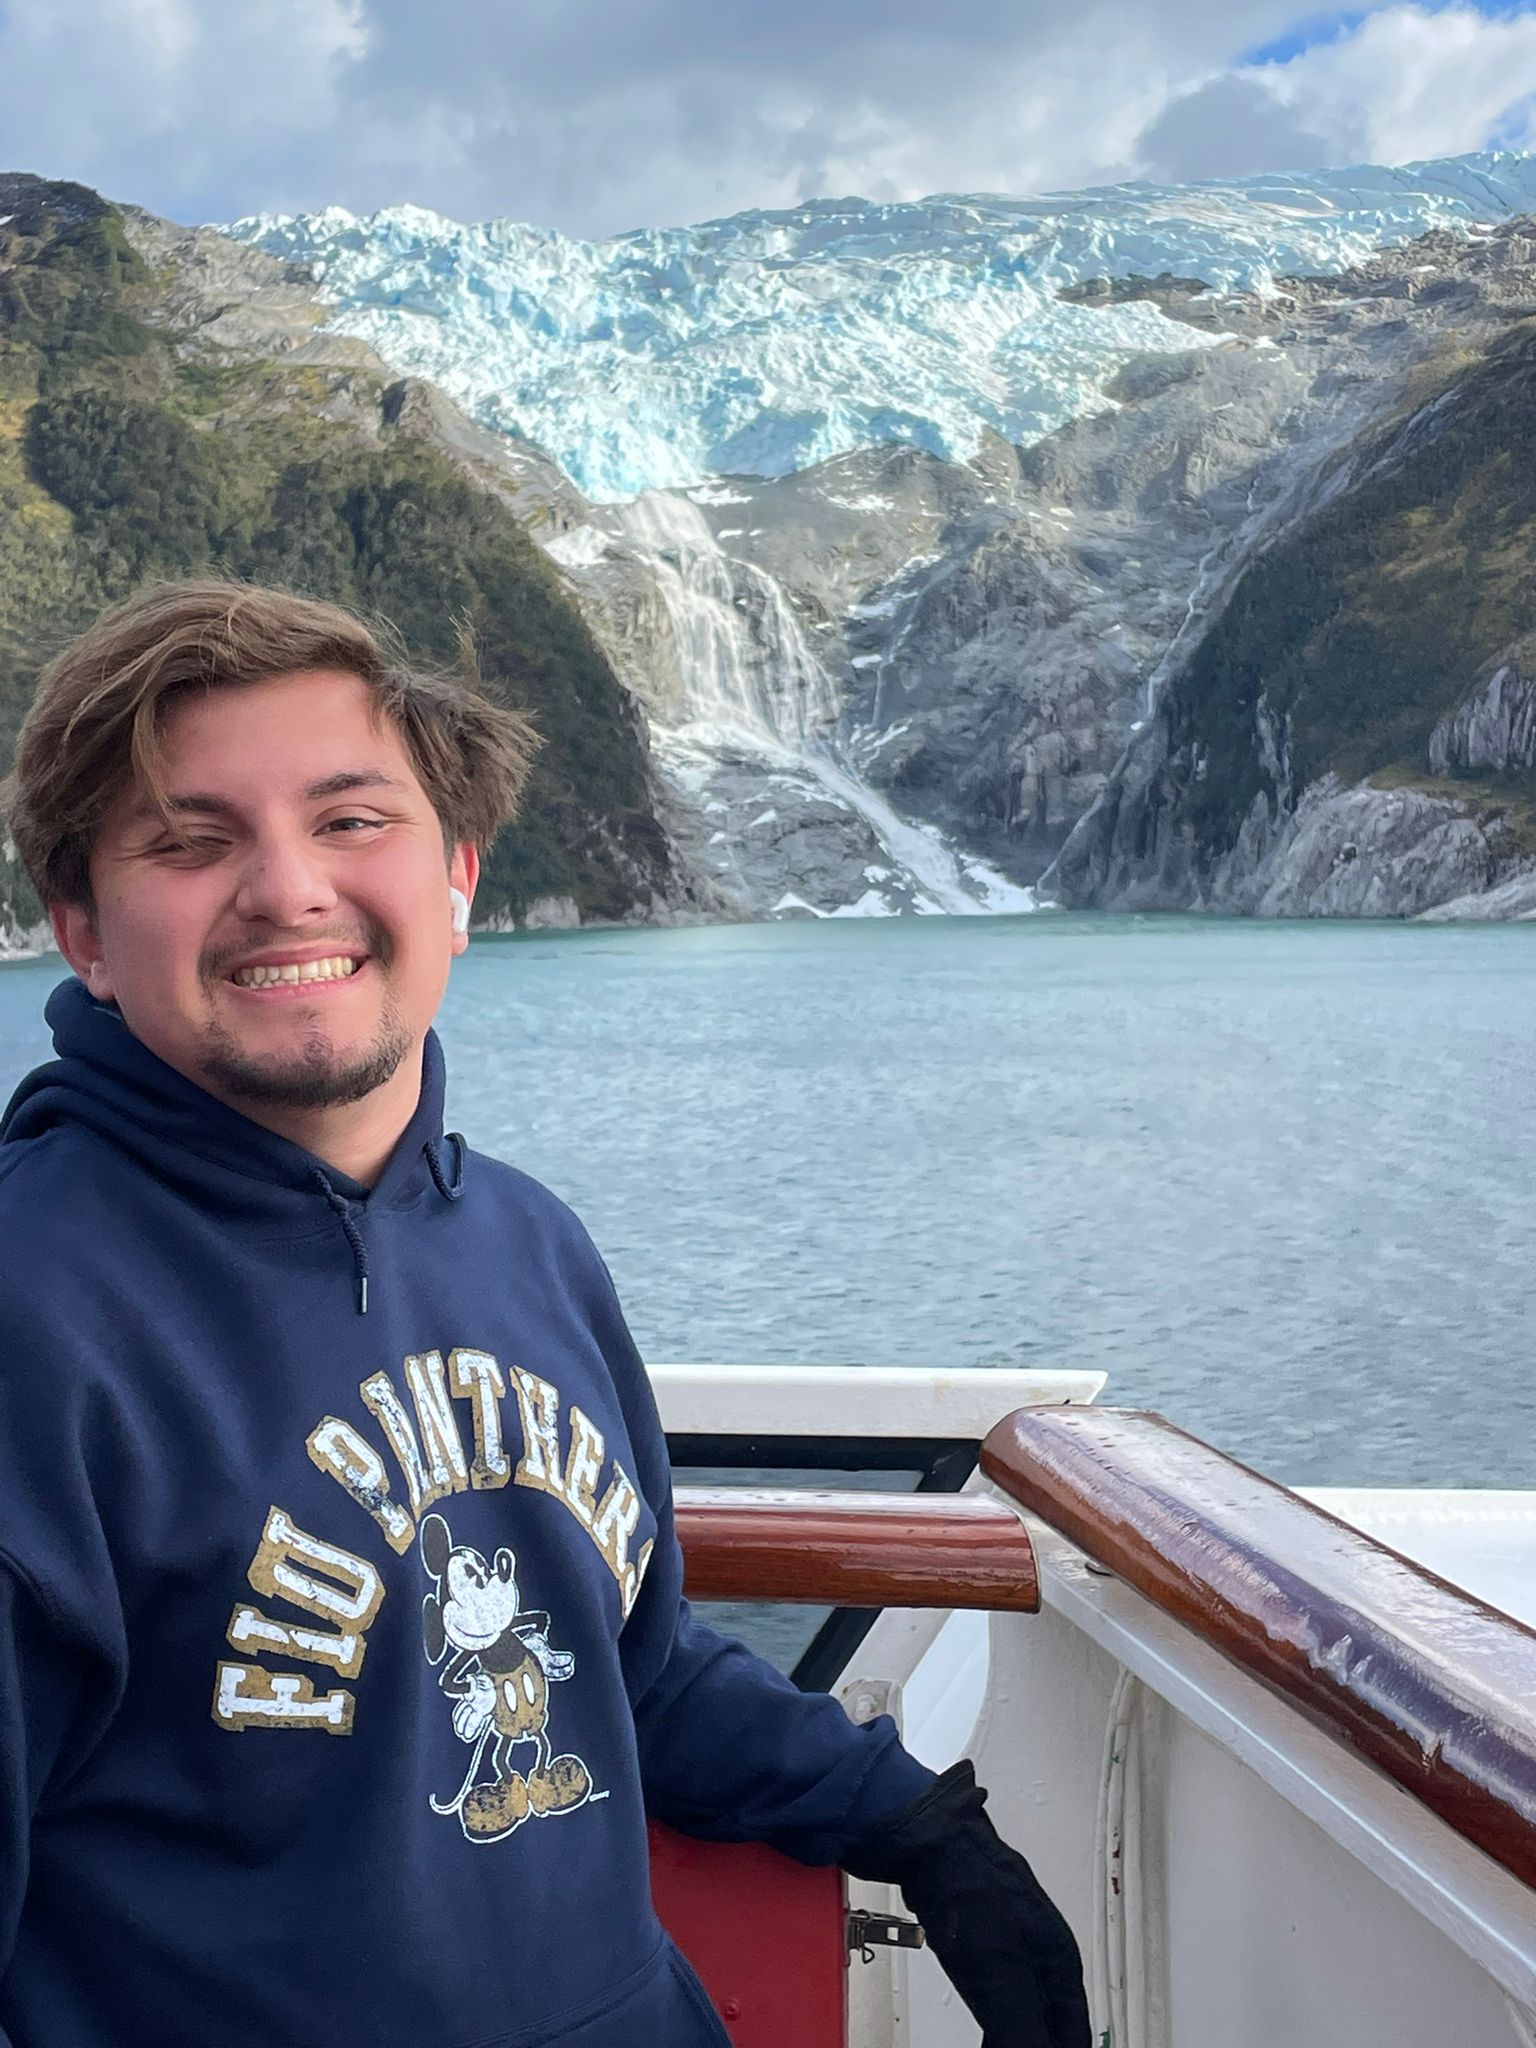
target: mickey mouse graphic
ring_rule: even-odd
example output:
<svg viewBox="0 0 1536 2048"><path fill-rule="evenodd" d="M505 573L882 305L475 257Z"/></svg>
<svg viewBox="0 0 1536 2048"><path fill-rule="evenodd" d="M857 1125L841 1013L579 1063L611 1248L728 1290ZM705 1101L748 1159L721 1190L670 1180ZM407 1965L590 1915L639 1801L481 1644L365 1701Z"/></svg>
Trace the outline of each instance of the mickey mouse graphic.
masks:
<svg viewBox="0 0 1536 2048"><path fill-rule="evenodd" d="M500 1548L492 1565L474 1548L454 1545L445 1519L433 1513L420 1525L420 1555L434 1586L422 1603L425 1656L435 1668L453 1650L438 1679L441 1690L456 1702L452 1724L459 1739L474 1748L458 1793L449 1801L429 1800L434 1812L458 1815L465 1835L474 1842L504 1839L529 1817L572 1811L592 1796L592 1780L585 1764L574 1753L554 1756L547 1732L549 1685L573 1676L575 1656L550 1648L548 1613L521 1610L512 1551ZM535 1759L525 1775L512 1767L512 1751L529 1742L535 1746ZM489 1743L491 1777L480 1779L481 1761Z"/></svg>

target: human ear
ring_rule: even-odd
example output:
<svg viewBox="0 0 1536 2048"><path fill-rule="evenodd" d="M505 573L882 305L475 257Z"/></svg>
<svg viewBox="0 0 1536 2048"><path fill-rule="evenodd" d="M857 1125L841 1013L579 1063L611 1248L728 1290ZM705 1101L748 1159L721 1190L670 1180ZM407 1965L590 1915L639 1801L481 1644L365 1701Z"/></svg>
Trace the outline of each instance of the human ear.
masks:
<svg viewBox="0 0 1536 2048"><path fill-rule="evenodd" d="M60 953L96 999L105 1003L114 999L114 982L103 953L93 910L86 904L55 902L48 905L49 921Z"/></svg>
<svg viewBox="0 0 1536 2048"><path fill-rule="evenodd" d="M450 863L448 877L449 887L463 902L462 913L457 902L452 905L453 923L452 952L456 955L462 954L468 947L469 908L478 880L480 864L478 851L472 843L464 842L455 847Z"/></svg>

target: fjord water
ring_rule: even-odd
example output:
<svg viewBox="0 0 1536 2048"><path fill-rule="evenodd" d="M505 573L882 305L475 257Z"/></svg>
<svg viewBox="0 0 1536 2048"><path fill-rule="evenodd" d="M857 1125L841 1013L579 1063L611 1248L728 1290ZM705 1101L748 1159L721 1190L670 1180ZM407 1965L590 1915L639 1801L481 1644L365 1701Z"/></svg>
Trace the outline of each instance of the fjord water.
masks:
<svg viewBox="0 0 1536 2048"><path fill-rule="evenodd" d="M477 1147L516 1161L575 1205L612 1265L641 1347L651 1359L1098 1367L1118 1404L1151 1406L1282 1478L1301 1483L1536 1485L1536 1266L1531 1163L1536 1117L1536 928L1089 917L1043 914L478 937L457 967L440 1024L450 1064L450 1121ZM52 960L13 964L0 977L0 1041L8 1084L47 1051L40 1006L61 968Z"/></svg>

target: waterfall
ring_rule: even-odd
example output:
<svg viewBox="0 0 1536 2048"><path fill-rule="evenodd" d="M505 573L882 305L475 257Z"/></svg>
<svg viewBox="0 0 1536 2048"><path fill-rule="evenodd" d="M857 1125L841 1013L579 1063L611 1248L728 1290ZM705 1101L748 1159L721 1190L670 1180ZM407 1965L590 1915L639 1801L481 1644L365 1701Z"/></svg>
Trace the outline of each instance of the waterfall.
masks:
<svg viewBox="0 0 1536 2048"><path fill-rule="evenodd" d="M724 553L699 508L684 497L650 491L621 509L623 530L649 559L671 621L685 693L685 722L691 737L706 745L715 738L775 757L799 759L836 725L839 707L834 682L810 646L779 583L759 569Z"/></svg>
<svg viewBox="0 0 1536 2048"><path fill-rule="evenodd" d="M699 507L683 496L654 490L616 509L623 533L652 569L672 627L683 685L682 715L656 734L662 750L709 756L728 753L758 758L770 767L797 769L837 804L864 819L920 911L966 914L1034 909L1036 897L987 864L959 853L935 828L905 820L859 775L840 736L841 697L835 678L816 652L782 586L763 569L725 553Z"/></svg>

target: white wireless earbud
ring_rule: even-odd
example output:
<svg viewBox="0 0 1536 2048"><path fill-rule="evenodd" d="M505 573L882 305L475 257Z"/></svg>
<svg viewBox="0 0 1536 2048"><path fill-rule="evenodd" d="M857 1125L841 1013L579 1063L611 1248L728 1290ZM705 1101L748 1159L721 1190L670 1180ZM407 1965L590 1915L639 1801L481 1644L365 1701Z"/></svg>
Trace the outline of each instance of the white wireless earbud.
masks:
<svg viewBox="0 0 1536 2048"><path fill-rule="evenodd" d="M452 912L452 929L455 935L468 934L470 919L470 904L465 894L456 887L450 887L449 895Z"/></svg>

